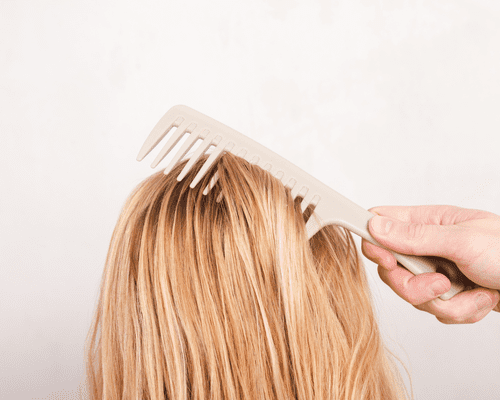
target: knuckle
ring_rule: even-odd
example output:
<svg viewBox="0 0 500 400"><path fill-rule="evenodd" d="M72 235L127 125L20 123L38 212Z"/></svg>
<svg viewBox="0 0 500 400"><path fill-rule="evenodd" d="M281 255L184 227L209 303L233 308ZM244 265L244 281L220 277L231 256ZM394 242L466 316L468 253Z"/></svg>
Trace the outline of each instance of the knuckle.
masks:
<svg viewBox="0 0 500 400"><path fill-rule="evenodd" d="M411 240L420 239L422 238L425 232L425 226L424 224L416 223L411 223L404 226L403 232L407 238Z"/></svg>
<svg viewBox="0 0 500 400"><path fill-rule="evenodd" d="M413 299L413 303L411 303L415 306L422 305L420 304L425 304L427 301L428 300L424 297L416 297L414 298Z"/></svg>
<svg viewBox="0 0 500 400"><path fill-rule="evenodd" d="M461 313L460 310L452 309L448 311L448 320L454 321L454 323L465 323L468 318L467 317L469 316L464 315L462 311Z"/></svg>
<svg viewBox="0 0 500 400"><path fill-rule="evenodd" d="M381 279L386 285L390 286L390 281L387 276L384 269L383 268L379 266L378 274Z"/></svg>
<svg viewBox="0 0 500 400"><path fill-rule="evenodd" d="M478 313L479 314L475 314L464 322L468 324L479 322L483 317L483 315L481 315Z"/></svg>
<svg viewBox="0 0 500 400"><path fill-rule="evenodd" d="M417 278L419 277L413 277L408 280L404 288L404 293L406 298L408 302L414 306L425 303L430 300L423 280Z"/></svg>
<svg viewBox="0 0 500 400"><path fill-rule="evenodd" d="M408 302L412 305L417 308L420 306L424 305L427 301L427 299L421 293L406 289L403 293L403 295Z"/></svg>
<svg viewBox="0 0 500 400"><path fill-rule="evenodd" d="M407 291L405 294L406 297L408 302L412 305L416 307L424 302L421 300L423 299L419 298L419 296Z"/></svg>

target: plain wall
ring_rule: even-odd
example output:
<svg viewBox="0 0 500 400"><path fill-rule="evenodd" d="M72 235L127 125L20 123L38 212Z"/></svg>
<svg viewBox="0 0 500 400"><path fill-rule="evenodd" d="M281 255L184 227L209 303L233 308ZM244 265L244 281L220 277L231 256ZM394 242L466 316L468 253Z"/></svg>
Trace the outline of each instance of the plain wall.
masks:
<svg viewBox="0 0 500 400"><path fill-rule="evenodd" d="M500 213L500 4L496 1L358 1L217 0L213 1L0 1L0 169L1 179L0 214L1 322L0 335L0 399L67 399L74 395L84 375L83 345L95 307L109 240L123 203L136 184L155 171L150 168L154 155L139 164L135 159L141 145L160 117L174 104L187 104L264 144L366 209L378 205L448 204ZM445 325L400 299L378 277L376 265L365 259L377 313L386 342L411 371L416 399L487 399L500 398L500 314L494 313L473 325Z"/></svg>

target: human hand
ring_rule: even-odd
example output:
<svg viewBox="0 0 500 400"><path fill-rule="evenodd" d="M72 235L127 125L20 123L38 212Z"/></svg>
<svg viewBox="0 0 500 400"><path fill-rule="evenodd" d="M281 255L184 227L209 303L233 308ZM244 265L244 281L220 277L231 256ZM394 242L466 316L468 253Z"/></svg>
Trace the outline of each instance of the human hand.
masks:
<svg viewBox="0 0 500 400"><path fill-rule="evenodd" d="M378 215L369 220L369 231L374 238L385 247L402 254L438 256L453 261L468 279L483 287L465 291L455 295L452 299L444 301L437 298L451 288L451 282L441 273L427 273L415 275L399 265L393 255L388 251L363 240L362 245L363 255L379 265L378 270L381 279L402 298L421 310L433 314L440 322L448 324L473 323L482 319L492 310L500 312L500 222L500 216L488 212L449 206L387 206L373 208L368 210Z"/></svg>

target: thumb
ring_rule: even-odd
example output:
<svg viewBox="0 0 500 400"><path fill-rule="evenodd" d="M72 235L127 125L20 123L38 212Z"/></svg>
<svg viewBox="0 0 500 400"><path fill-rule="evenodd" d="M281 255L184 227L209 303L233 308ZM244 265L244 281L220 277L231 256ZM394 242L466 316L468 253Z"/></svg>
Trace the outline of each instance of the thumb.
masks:
<svg viewBox="0 0 500 400"><path fill-rule="evenodd" d="M386 217L375 215L369 222L369 229L371 234L379 243L388 248L399 253L414 255L431 255L443 257L453 260L461 253L467 240L465 229L466 228L454 225L437 225L417 223L409 223Z"/></svg>

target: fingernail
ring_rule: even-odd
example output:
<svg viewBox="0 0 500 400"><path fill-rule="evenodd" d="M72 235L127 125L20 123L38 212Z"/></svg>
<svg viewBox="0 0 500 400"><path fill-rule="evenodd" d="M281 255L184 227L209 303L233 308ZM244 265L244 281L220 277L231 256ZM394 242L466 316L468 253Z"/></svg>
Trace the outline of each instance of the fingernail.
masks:
<svg viewBox="0 0 500 400"><path fill-rule="evenodd" d="M387 235L389 232L393 224L392 220L388 218L379 216L374 216L371 220L371 230L375 233L379 234L380 235Z"/></svg>
<svg viewBox="0 0 500 400"><path fill-rule="evenodd" d="M492 301L490 297L485 294L481 294L476 297L476 306L479 312L489 307L491 307L492 303Z"/></svg>
<svg viewBox="0 0 500 400"><path fill-rule="evenodd" d="M442 280L438 280L434 282L433 282L430 287L433 292L434 296L437 296L442 294L446 292L447 290L447 283Z"/></svg>

